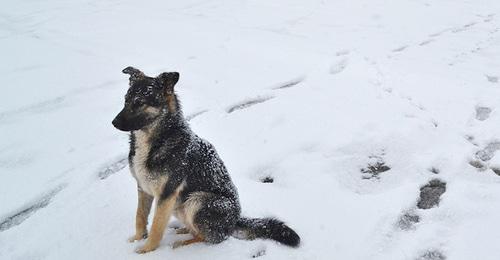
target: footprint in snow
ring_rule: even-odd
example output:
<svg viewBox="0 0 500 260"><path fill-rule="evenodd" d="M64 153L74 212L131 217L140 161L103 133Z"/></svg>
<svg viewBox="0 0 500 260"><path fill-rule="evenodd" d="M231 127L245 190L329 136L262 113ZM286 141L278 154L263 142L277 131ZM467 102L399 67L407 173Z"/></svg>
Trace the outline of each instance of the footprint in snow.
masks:
<svg viewBox="0 0 500 260"><path fill-rule="evenodd" d="M439 205L441 195L446 191L446 183L438 179L432 179L429 183L425 185L420 188L420 193L419 198L417 204L417 209L429 209L435 207ZM420 222L420 217L414 209L410 209L412 210L408 210L401 215L398 220L397 225L401 230L406 231L415 229L415 225Z"/></svg>
<svg viewBox="0 0 500 260"><path fill-rule="evenodd" d="M445 193L446 189L446 183L438 179L434 179L429 182L429 183L425 185L420 188L420 195L419 200L416 206L420 209L429 209L435 207L439 205L441 195Z"/></svg>
<svg viewBox="0 0 500 260"><path fill-rule="evenodd" d="M412 230L415 229L415 225L420 222L420 216L416 214L417 213L412 210L406 212L402 215L400 217L398 220L397 225L398 228L404 231Z"/></svg>
<svg viewBox="0 0 500 260"><path fill-rule="evenodd" d="M341 50L337 52L336 51L336 56L344 56L350 54L350 51L348 50Z"/></svg>
<svg viewBox="0 0 500 260"><path fill-rule="evenodd" d="M445 260L446 258L446 256L441 252L438 250L432 249L425 252L415 259L418 260Z"/></svg>
<svg viewBox="0 0 500 260"><path fill-rule="evenodd" d="M380 179L380 173L382 173L390 170L391 168L387 166L382 157L384 154L383 152L380 156L378 155L373 155L369 156L369 160L370 160L368 164L365 168L361 168L360 170L363 174L361 179Z"/></svg>
<svg viewBox="0 0 500 260"><path fill-rule="evenodd" d="M485 75L487 79L490 83L498 83L499 81L499 77L497 76L489 75Z"/></svg>
<svg viewBox="0 0 500 260"><path fill-rule="evenodd" d="M349 59L345 58L336 63L331 66L329 71L331 75L332 74L337 74L343 71L344 71L348 64L348 60Z"/></svg>
<svg viewBox="0 0 500 260"><path fill-rule="evenodd" d="M478 106L477 106L475 110L476 113L475 118L480 121L483 121L489 118L490 114L492 111L492 109L488 107Z"/></svg>
<svg viewBox="0 0 500 260"><path fill-rule="evenodd" d="M475 153L476 157L477 158L484 162L491 160L494 156L497 150L500 150L500 141L495 141L488 143L488 145L483 149Z"/></svg>
<svg viewBox="0 0 500 260"><path fill-rule="evenodd" d="M266 254L266 249L264 248L260 248L262 249L258 249L255 253L252 254L252 258L257 258L263 256L267 255Z"/></svg>
<svg viewBox="0 0 500 260"><path fill-rule="evenodd" d="M271 176L264 176L260 178L260 182L265 183L272 183L274 182L274 178Z"/></svg>
<svg viewBox="0 0 500 260"><path fill-rule="evenodd" d="M460 27L452 29L451 32L454 33L462 32L468 30L468 29L476 24L476 22L472 22L467 24L466 24Z"/></svg>

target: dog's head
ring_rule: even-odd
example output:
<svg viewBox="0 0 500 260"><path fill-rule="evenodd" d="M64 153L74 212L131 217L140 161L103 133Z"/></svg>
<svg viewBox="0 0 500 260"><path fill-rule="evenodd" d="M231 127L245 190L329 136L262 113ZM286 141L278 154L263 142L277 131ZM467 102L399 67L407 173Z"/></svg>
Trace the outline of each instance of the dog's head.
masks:
<svg viewBox="0 0 500 260"><path fill-rule="evenodd" d="M176 113L178 109L178 106L174 91L174 87L179 79L179 72L166 72L162 73L156 77L149 77L139 70L132 67L127 67L122 72L130 75L129 82L129 88L125 96L125 104L123 109L115 118L111 123L118 129L124 131L133 131L145 128L150 125L161 116Z"/></svg>

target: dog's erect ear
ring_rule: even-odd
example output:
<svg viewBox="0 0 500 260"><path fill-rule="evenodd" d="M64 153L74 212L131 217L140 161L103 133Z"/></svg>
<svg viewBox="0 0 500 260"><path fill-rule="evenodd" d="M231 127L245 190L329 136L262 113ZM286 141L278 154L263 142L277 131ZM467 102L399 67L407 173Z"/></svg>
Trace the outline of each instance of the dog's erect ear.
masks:
<svg viewBox="0 0 500 260"><path fill-rule="evenodd" d="M144 73L137 69L133 67L130 66L126 68L121 71L125 74L129 74L130 76L130 78L129 79L131 84L135 81L137 81L145 78L145 77Z"/></svg>
<svg viewBox="0 0 500 260"><path fill-rule="evenodd" d="M179 78L179 73L177 72L164 72L157 76L157 78L159 82L164 90L166 94L173 94L174 92L174 87L177 82L178 82Z"/></svg>

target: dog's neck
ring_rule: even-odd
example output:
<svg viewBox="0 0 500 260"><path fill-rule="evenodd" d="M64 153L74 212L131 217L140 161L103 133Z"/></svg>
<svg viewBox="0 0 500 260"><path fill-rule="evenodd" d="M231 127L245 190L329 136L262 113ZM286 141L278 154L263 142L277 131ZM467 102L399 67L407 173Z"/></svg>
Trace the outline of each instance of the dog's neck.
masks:
<svg viewBox="0 0 500 260"><path fill-rule="evenodd" d="M180 134L187 133L191 132L190 128L181 111L176 111L174 114L168 113L161 115L149 125L137 131L136 130L136 134L142 136L140 137L145 138L148 143L155 142L158 140L154 140L158 138L165 139L162 141L167 141L170 139L175 139Z"/></svg>

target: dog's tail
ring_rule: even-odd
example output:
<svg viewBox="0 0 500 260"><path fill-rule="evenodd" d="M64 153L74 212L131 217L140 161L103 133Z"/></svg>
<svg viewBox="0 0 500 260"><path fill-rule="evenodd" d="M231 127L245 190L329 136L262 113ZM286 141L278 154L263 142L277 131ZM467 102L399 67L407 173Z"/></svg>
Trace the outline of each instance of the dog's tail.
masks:
<svg viewBox="0 0 500 260"><path fill-rule="evenodd" d="M240 239L252 240L256 238L271 239L288 246L294 247L298 247L300 243L300 238L298 234L292 229L279 220L274 218L250 218L240 217L236 224L236 228L233 236Z"/></svg>

